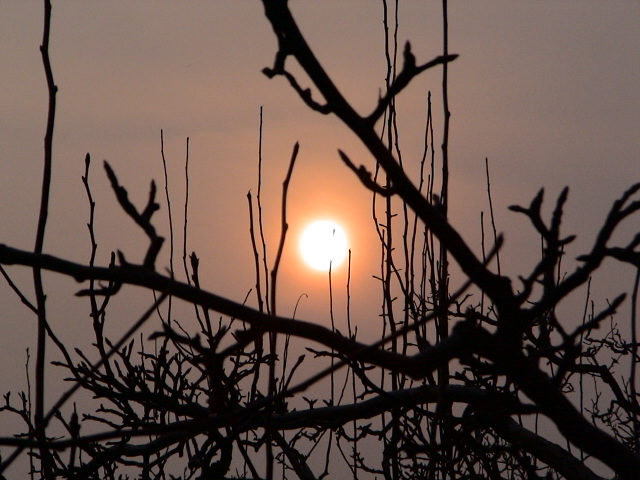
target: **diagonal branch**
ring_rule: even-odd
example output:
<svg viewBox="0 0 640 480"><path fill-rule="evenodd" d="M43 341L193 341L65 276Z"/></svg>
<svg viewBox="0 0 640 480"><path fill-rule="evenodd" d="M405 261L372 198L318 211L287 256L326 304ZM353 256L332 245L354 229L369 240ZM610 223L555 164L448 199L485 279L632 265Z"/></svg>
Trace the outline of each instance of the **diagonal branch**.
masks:
<svg viewBox="0 0 640 480"><path fill-rule="evenodd" d="M499 436L513 445L524 450L554 469L569 480L605 480L597 475L580 460L574 457L569 451L539 435L527 429L508 416L492 418L491 427Z"/></svg>
<svg viewBox="0 0 640 480"><path fill-rule="evenodd" d="M151 223L151 216L159 209L159 205L155 201L156 187L153 181L151 183L148 202L143 211L139 212L129 199L127 190L119 184L118 180L111 166L105 160L104 167L118 201L124 210L146 234L150 240L150 244L144 259L142 267L154 270L155 261L165 239L157 234L155 228ZM126 264L123 253L119 252L120 259L122 263Z"/></svg>
<svg viewBox="0 0 640 480"><path fill-rule="evenodd" d="M272 73L277 74L279 68L283 70L285 58L292 55L303 69L327 102L327 108L334 113L357 135L389 177L399 196L410 206L456 260L465 274L504 312L504 316L509 316L517 307L509 279L495 274L488 270L471 250L459 234L439 211L425 199L419 190L412 183L369 121L359 115L338 89L313 53L293 18L286 1L280 0L262 0L266 16L270 22L278 41L279 48ZM445 63L451 59L446 58L439 63ZM415 69L426 68L427 64Z"/></svg>
<svg viewBox="0 0 640 480"><path fill-rule="evenodd" d="M564 437L573 444L606 464L625 480L634 480L640 477L640 456L586 419L558 388L550 377L520 351L513 348L482 328L461 322L453 329L457 334L474 342L475 349L482 356L493 361L495 365L504 370L507 376L520 388L522 392L534 402L546 416L550 418Z"/></svg>
<svg viewBox="0 0 640 480"><path fill-rule="evenodd" d="M379 99L378 104L372 113L365 120L373 126L384 113L394 99L414 78L430 68L453 61L459 56L457 54L449 55L439 56L424 64L417 66L415 57L411 51L411 46L408 41L403 52L404 60L403 68L393 81L382 98Z"/></svg>
<svg viewBox="0 0 640 480"><path fill-rule="evenodd" d="M599 231L590 253L576 258L584 263L554 288L546 291L542 299L529 309L529 313L534 317L538 316L552 309L563 299L573 291L585 283L591 275L601 264L604 259L609 255L613 256L622 261L630 261L635 255L629 256L628 247L635 248L640 237L636 237L626 249L626 253L620 258L621 251L607 246L608 243L619 224L632 215L640 211L640 201L629 202L630 198L640 191L640 183L636 183L627 190L612 206L603 225Z"/></svg>
<svg viewBox="0 0 640 480"><path fill-rule="evenodd" d="M40 268L70 276L79 282L91 279L109 281L119 284L135 285L172 295L186 301L240 320L250 325L259 333L271 332L292 335L314 341L348 356L357 356L358 360L406 374L414 378L422 378L429 372L438 367L439 363L448 361L459 356L461 346L460 339L454 335L445 342L429 348L418 356L419 360L379 348L372 348L368 345L346 337L323 326L310 322L267 314L242 304L149 270L129 265L110 267L90 267L49 255L32 253L0 244L0 264L10 265L16 264ZM82 290L77 295L88 295L90 291Z"/></svg>

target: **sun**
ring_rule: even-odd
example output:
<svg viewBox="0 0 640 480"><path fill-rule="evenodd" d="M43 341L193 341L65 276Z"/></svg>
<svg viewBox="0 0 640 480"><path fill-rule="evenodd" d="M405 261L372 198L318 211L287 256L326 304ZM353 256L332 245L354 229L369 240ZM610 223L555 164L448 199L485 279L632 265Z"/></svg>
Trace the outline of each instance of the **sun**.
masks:
<svg viewBox="0 0 640 480"><path fill-rule="evenodd" d="M305 263L315 270L328 271L331 265L332 269L340 265L347 256L348 247L347 236L343 228L335 222L330 220L318 220L309 224L304 230L300 238L300 252Z"/></svg>

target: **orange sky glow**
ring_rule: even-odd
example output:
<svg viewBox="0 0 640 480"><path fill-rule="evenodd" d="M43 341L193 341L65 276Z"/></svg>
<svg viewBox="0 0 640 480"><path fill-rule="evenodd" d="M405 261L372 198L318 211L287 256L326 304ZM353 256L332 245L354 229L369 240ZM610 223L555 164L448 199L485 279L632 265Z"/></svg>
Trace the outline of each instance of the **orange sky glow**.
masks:
<svg viewBox="0 0 640 480"><path fill-rule="evenodd" d="M327 323L328 278L302 266L296 245L302 229L313 218L329 218L345 226L352 251L351 269L337 268L332 279L338 328L343 328L346 308L346 284L350 273L351 315L355 323L367 326L378 319L380 248L372 217L372 196L341 162L336 149L344 150L354 162L375 169L363 147L335 118L308 111L283 78L267 79L260 70L272 65L277 43L258 1L241 0L230 2L72 2L54 1L51 47L54 76L59 87L51 213L44 251L84 263L91 252L87 230L88 206L81 178L87 151L94 159L90 177L97 208L98 264L107 264L111 250L122 249L131 261L141 261L146 247L144 236L117 206L101 165L108 160L136 203L145 202L151 179L161 187L162 210L156 216L157 229L169 234L159 131L164 132L173 218L180 229L175 246L181 256L185 179L186 140L189 136L189 201L187 250L200 255L202 286L240 302L255 285L246 193L258 194L259 111L263 108L263 152L261 193L269 264L274 260L280 232L282 184L295 141L301 147L290 185L287 215L289 229L278 282L278 313ZM509 204L527 204L543 185L550 205L565 184L571 187L564 229L577 235L575 255L587 249L611 202L640 177L640 4L634 1L587 2L450 2L450 51L461 55L450 67L451 145L451 220L477 252L480 248L480 211L488 211L484 158L489 158L497 230L505 232L503 263L509 274L528 273L540 243L522 217L506 209ZM38 49L41 40L42 10L40 3L9 0L0 4L0 242L27 249L32 248L37 218L47 94ZM384 84L385 68L380 2L333 0L313 2L291 0L293 12L325 67L361 114L372 109ZM433 91L436 149L441 139L440 69L425 72L398 98L399 134L405 168L416 173L423 148L427 92ZM418 61L426 61L441 53L440 2L400 2L400 42L410 39ZM16 331L24 342L0 335L4 367L24 368L25 349L33 346L35 322L4 282L0 284L0 302L4 327ZM64 340L84 342L87 308L51 298L52 325ZM601 302L629 285L634 272L625 271L594 283ZM45 281L67 299L79 286L48 274ZM132 295L113 305L114 311L129 316ZM30 289L30 271L13 270L16 280ZM6 389L23 388L23 378L2 378ZM168 244L158 265L162 270L169 265ZM126 325L110 324L112 334Z"/></svg>
<svg viewBox="0 0 640 480"><path fill-rule="evenodd" d="M326 299L326 281L304 276L294 244L303 225L312 218L329 217L345 225L351 239L353 287L375 292L380 250L371 217L372 198L340 161L336 149L345 150L356 163L374 167L364 149L335 118L308 111L283 79L268 80L260 71L272 62L277 45L258 1L188 5L169 3L54 3L52 47L54 74L59 87L51 218L45 250L76 261L86 260L89 249L85 227L87 207L81 180L87 151L95 158L91 178L98 206L99 261L105 263L112 249L123 249L133 261L144 252L143 236L117 208L100 163L106 158L138 201L143 201L152 178L161 184L160 132L163 128L175 222L181 224L186 138L190 136L190 197L188 249L197 251L203 259L203 276L209 288L236 299L242 299L253 282L246 192L257 193L259 108L264 107L262 190L269 254L274 256L279 234L281 185L295 141L300 141L300 153L290 186L288 212L289 235L282 266L282 309L290 311L301 293L311 294L307 314L318 319L317 309ZM519 245L538 246L523 221L505 207L513 203L526 204L543 185L552 199L565 184L571 186L566 229L588 231L602 219L610 202L638 176L640 94L639 7L631 2L585 2L579 6L527 2L453 3L450 8L450 51L461 54L450 69L452 220L474 246L479 246L479 214L487 209L483 159L489 157L498 230L506 231L505 255L510 255L515 273L530 265ZM38 49L43 15L39 4L14 1L0 4L1 101L2 206L3 243L31 246L35 226L46 103ZM381 7L370 3L334 1L318 3L292 2L293 10L320 60L361 113L373 107L385 77ZM439 71L428 71L398 98L400 138L406 168L415 170L422 151L427 91L433 91L433 111L440 116ZM439 3L409 2L400 6L400 42L410 39L418 60L427 60L441 52ZM159 229L167 228L166 208L157 218ZM1 298L14 302L3 284ZM436 117L436 147L442 133Z"/></svg>
<svg viewBox="0 0 640 480"><path fill-rule="evenodd" d="M98 202L97 225L102 263L113 248L125 249L133 260L143 252L142 236L117 209L100 164L106 158L138 201L144 200L150 179L161 183L160 132L163 128L175 220L180 222L186 137L190 137L190 188L189 249L200 253L209 287L239 300L252 285L246 192L257 192L258 109L264 108L262 191L269 247L273 255L280 229L280 187L294 143L300 141L300 155L291 183L288 209L290 237L283 261L282 283L289 287L287 276L299 287L284 303L289 310L303 288L294 248L299 228L312 217L328 216L344 224L353 240L353 274L365 289L373 287L379 257L371 217L371 197L338 159L338 147L357 162L373 168L362 146L333 118L308 111L282 79L268 80L260 71L272 62L276 44L258 1L184 6L171 3L54 3L52 55L59 105L54 152L53 206L45 250L79 261L86 259L89 249L85 229L87 207L80 178L87 151L95 158L92 180ZM638 176L639 72L638 4L628 2L583 2L580 7L532 2L463 3L450 6L450 51L461 54L450 70L452 219L473 245L479 244L479 213L487 208L484 178L484 157L490 158L498 229L507 231L506 255L511 252L515 272L528 264L516 246L532 241L526 228L508 229L520 219L506 209L507 204L526 203L544 185L552 198L564 184L571 186L567 229L589 229L602 218L609 203ZM35 226L45 112L45 86L38 53L42 15L40 4L14 1L0 4L1 102L2 205L3 243L30 246ZM364 1L320 3L291 2L310 43L340 87L360 112L371 108L385 80L381 7ZM428 71L397 100L404 162L415 170L422 148L427 91L433 90L434 112L440 113L439 72ZM420 61L440 53L439 3L410 2L400 7L400 42L409 38ZM318 279L306 280L310 291L318 288ZM158 215L159 228L167 228L166 216ZM2 298L12 297L2 285Z"/></svg>

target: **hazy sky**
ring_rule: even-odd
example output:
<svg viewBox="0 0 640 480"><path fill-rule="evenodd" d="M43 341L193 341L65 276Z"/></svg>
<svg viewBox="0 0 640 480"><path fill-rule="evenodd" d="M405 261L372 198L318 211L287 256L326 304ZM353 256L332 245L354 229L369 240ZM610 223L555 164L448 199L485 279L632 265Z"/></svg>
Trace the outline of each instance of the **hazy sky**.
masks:
<svg viewBox="0 0 640 480"><path fill-rule="evenodd" d="M365 322L371 303L377 305L375 274L379 266L369 196L340 162L335 149L344 149L356 163L372 164L362 148L336 119L309 112L282 78L268 80L260 71L272 63L277 44L258 0L172 2L168 1L107 2L86 0L81 2L54 1L51 51L55 80L59 87L51 213L44 250L79 262L88 260L87 203L81 180L86 152L93 156L91 181L98 204L96 216L100 263L107 263L110 250L122 249L131 261L141 261L144 250L143 235L116 206L100 163L108 159L138 205L145 202L150 179L164 186L160 150L160 128L164 133L175 224L182 226L186 136L190 137L190 182L189 248L201 256L203 285L239 301L254 284L248 228L247 191L256 192L259 109L264 106L263 193L269 248L273 256L279 230L281 185L294 141L302 146L290 190L289 219L291 230L281 276L281 314L291 315L298 295L308 293L297 315L315 319L326 316L326 277L308 270L298 260L295 241L307 219L326 215L345 223L353 248L353 314ZM524 219L506 210L508 204L527 204L541 186L546 186L549 203L565 184L572 187L564 230L581 234L574 255L585 251L611 203L627 187L640 180L640 3L633 1L596 1L570 2L532 1L457 1L450 4L450 51L461 55L450 67L452 220L478 250L480 210L487 210L483 159L489 157L498 230L506 232L505 258L508 272L526 274L539 243ZM38 49L41 40L42 5L37 1L2 0L0 10L0 242L32 249L37 218L47 94ZM372 108L385 77L381 2L365 0L290 1L304 33L335 80L362 114ZM414 166L421 155L427 90L433 90L434 106L439 116L440 70L425 73L398 99L404 161ZM403 1L400 10L400 39L411 39L418 61L427 61L441 52L440 2ZM2 283L0 287L0 350L7 353L2 364L24 365L24 350L34 339L35 320ZM50 298L51 324L64 338L77 339L79 326L86 325L86 305L71 310L64 297L78 287L48 275L47 284L62 290ZM29 271L10 270L30 293ZM624 289L630 284L631 271L615 274ZM166 207L155 222L167 234ZM343 270L334 273L337 285L345 285ZM4 331L26 332L18 342ZM605 290L613 283L602 278L599 285ZM165 254L158 267L169 265Z"/></svg>

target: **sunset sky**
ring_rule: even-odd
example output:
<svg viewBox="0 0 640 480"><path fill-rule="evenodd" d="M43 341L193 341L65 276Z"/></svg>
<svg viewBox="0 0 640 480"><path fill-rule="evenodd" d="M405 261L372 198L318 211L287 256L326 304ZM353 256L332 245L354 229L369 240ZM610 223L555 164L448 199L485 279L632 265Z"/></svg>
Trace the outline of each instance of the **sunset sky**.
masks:
<svg viewBox="0 0 640 480"><path fill-rule="evenodd" d="M301 264L296 243L304 225L314 218L332 218L346 228L352 251L352 316L363 324L375 320L378 286L372 276L379 271L379 255L371 213L371 197L338 159L338 147L357 163L373 167L370 157L336 118L309 111L282 78L267 79L260 70L272 64L277 44L258 0L179 2L161 1L91 2L54 1L51 48L54 76L59 88L50 219L44 251L83 263L89 259L88 206L81 178L87 151L93 160L90 178L97 207L98 264L107 264L111 250L121 249L131 262L141 262L146 244L140 230L118 209L101 164L107 159L138 206L146 201L150 180L157 182L163 207L154 223L168 236L159 130L164 129L164 145L177 241L176 268L181 270L186 138L190 136L188 246L202 257L202 285L240 302L255 283L248 225L247 192L257 193L259 110L263 106L263 209L271 264L280 230L280 193L293 145L300 141L300 152L290 188L288 210L290 229L281 272L279 313L291 317L297 298L306 293L296 316L323 322L327 314L327 277ZM565 184L571 187L564 232L580 234L570 259L587 250L612 201L640 177L640 2L598 0L575 2L528 1L450 2L450 51L461 56L450 65L451 151L451 219L477 252L480 244L480 211L487 211L484 160L489 157L497 230L505 232L504 266L508 274L528 274L540 242L524 219L505 208L512 204L527 205L541 186L546 188L547 209ZM3 0L0 9L0 242L32 250L37 220L46 111L46 89L38 48L41 40L42 4L35 1ZM361 114L371 110L384 83L385 69L381 3L368 0L290 1L295 16L322 63ZM398 100L404 162L415 167L421 156L427 91L433 90L437 146L441 139L440 68L424 73ZM410 40L418 61L427 61L441 53L440 2L404 1L399 9L400 40ZM0 283L2 365L23 369L26 348L34 344L35 319L4 284ZM52 327L71 342L82 338L88 309L85 303L71 307L67 299L79 286L52 275L46 277ZM601 300L630 286L633 272L623 268L612 277L594 280ZM14 268L9 272L30 293L30 271ZM334 272L335 288L345 290L345 266ZM3 380L5 388L23 388L23 378ZM169 265L167 244L157 268L164 270ZM113 305L114 312L130 312L126 302ZM343 292L335 300L343 309Z"/></svg>

